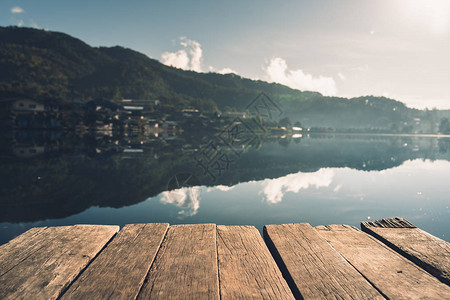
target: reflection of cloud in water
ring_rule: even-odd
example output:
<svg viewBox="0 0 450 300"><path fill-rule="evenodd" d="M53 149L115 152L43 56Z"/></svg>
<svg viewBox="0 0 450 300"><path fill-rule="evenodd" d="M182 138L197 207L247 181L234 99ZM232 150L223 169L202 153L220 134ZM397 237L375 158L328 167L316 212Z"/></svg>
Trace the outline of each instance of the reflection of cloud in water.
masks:
<svg viewBox="0 0 450 300"><path fill-rule="evenodd" d="M266 179L262 181L263 192L265 196L265 200L270 203L277 203L281 202L286 192L292 192L297 193L301 190L314 186L317 188L322 187L327 187L330 185L335 174L332 169L320 169L319 171L312 173L301 173L291 174L275 179Z"/></svg>
<svg viewBox="0 0 450 300"><path fill-rule="evenodd" d="M217 190L225 192L233 189L236 186L230 186L232 187L223 185L218 185L216 186L207 188L207 192L208 192L212 191Z"/></svg>
<svg viewBox="0 0 450 300"><path fill-rule="evenodd" d="M340 191L340 190L342 187L341 183L340 185L339 183L334 189L333 191L336 192Z"/></svg>
<svg viewBox="0 0 450 300"><path fill-rule="evenodd" d="M184 187L182 188L170 191L166 191L162 193L160 200L162 203L169 204L173 204L179 207L184 208L178 214L185 217L193 216L197 214L200 204L200 191L201 187Z"/></svg>

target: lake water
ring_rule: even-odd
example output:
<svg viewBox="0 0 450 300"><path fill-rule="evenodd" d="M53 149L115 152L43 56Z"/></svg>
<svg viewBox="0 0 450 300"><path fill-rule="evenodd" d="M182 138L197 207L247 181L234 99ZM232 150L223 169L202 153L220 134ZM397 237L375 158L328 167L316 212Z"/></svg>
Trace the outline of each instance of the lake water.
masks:
<svg viewBox="0 0 450 300"><path fill-rule="evenodd" d="M450 242L450 139L426 137L348 136L335 135L294 138L271 138L237 152L229 152L226 160L222 159L222 169L204 169L205 159L211 152L204 151L216 137L160 138L142 143L128 143L124 146L114 141L71 140L71 137L57 137L58 143L46 143L40 148L36 146L7 145L2 148L1 164L0 243L4 243L32 227L83 224L116 224L122 226L128 223L155 222L167 222L173 224L204 223L252 225L262 230L263 225L297 222L307 222L312 225L347 224L359 227L361 221L400 216L428 232Z"/></svg>

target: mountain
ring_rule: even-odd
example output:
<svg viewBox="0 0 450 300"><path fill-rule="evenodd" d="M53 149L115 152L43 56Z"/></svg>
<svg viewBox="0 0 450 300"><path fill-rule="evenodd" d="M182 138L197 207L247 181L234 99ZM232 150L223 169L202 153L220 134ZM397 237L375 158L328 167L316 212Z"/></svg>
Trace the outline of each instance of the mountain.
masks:
<svg viewBox="0 0 450 300"><path fill-rule="evenodd" d="M117 46L113 47L92 47L81 41L66 34L29 28L9 27L0 27L0 97L23 95L34 98L52 98L64 101L78 100L87 101L97 98L116 99L128 98L149 99L159 98L162 103L182 107L192 106L204 111L244 110L253 99L262 92L279 104L283 113L294 121L299 120L306 126L369 127L386 128L395 124L402 126L415 118L427 117L425 112L408 108L401 102L383 97L369 96L349 99L334 97L326 97L316 92L294 90L283 85L247 79L234 74L199 73L170 67L133 50Z"/></svg>

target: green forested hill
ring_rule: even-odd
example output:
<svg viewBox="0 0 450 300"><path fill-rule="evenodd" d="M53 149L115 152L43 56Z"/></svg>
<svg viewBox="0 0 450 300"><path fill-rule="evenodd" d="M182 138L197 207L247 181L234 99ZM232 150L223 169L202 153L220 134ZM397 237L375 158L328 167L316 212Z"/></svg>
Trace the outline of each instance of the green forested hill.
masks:
<svg viewBox="0 0 450 300"><path fill-rule="evenodd" d="M81 41L66 34L28 28L8 27L0 27L0 96L23 95L35 98L51 97L65 101L78 100L87 101L95 98L118 99L124 98L159 99L165 103L172 104L178 107L193 106L205 111L214 111L230 109L243 110L254 97L263 92L280 104L285 116L311 126L356 127L386 127L396 123L404 123L418 116L423 116L424 112L407 108L403 103L383 97L363 97L350 99L333 97L324 97L320 93L294 90L282 85L247 79L233 74L197 73L166 66L155 60L135 51L118 46L109 48L104 47L94 48Z"/></svg>

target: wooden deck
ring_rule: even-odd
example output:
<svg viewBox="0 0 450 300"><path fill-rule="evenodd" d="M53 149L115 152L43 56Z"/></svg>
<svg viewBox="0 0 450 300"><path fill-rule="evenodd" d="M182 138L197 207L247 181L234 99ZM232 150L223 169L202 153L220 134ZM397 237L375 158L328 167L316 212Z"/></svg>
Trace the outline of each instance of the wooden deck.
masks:
<svg viewBox="0 0 450 300"><path fill-rule="evenodd" d="M363 299L450 299L449 273L450 253L449 243L428 234L401 218L361 223L364 232L348 225L334 225L311 227L308 223L264 226L263 232L264 240L256 228L251 226L217 226L213 224L173 225L159 223L126 225L120 231L118 226L86 225L34 228L0 247L0 299Z"/></svg>

